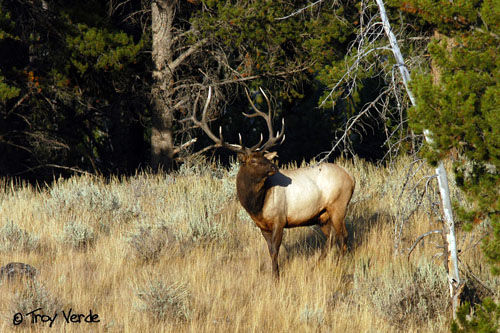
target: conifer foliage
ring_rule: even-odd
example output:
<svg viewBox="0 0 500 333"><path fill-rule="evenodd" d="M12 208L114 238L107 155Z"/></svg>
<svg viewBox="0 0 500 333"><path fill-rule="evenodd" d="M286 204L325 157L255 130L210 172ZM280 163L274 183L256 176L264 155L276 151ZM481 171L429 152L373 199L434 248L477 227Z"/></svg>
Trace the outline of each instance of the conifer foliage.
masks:
<svg viewBox="0 0 500 333"><path fill-rule="evenodd" d="M500 75L498 54L500 53L500 8L497 1L440 1L438 6L435 1L415 1L405 5L434 27L435 31L432 41L428 46L432 70L428 73L421 73L414 76L413 86L419 105L410 112L410 121L417 130L429 129L432 134L433 148L426 151L426 156L434 162L451 153L457 157L454 166L458 183L467 194L473 205L472 209L465 210L460 208L462 219L476 224L485 221L491 223L493 228L492 236L485 242L484 249L493 264L493 268L498 274L500 267L500 227L499 223L500 203L498 194L500 163L500 90L499 81Z"/></svg>
<svg viewBox="0 0 500 333"><path fill-rule="evenodd" d="M17 1L0 1L0 153L0 174L28 177L50 178L52 172L58 173L76 169L102 172L121 171L137 167L141 158L141 146L144 128L139 122L141 109L147 98L143 90L145 80L137 80L147 64L141 56L145 39L136 33L135 28L122 22L118 14L109 13L104 2L96 1L79 2Z"/></svg>
<svg viewBox="0 0 500 333"><path fill-rule="evenodd" d="M500 173L500 88L499 84L500 72L499 68L500 38L500 7L498 1L491 0L481 1L447 1L415 0L401 3L401 7L406 11L418 16L433 30L433 36L428 48L430 59L430 71L415 74L412 87L416 95L418 106L409 111L410 124L418 131L429 130L431 145L424 153L431 163L450 155L454 161L454 167L457 183L467 195L468 204L458 201L455 205L459 217L469 228L476 224L485 223L490 227L490 233L483 243L483 251L490 262L493 273L500 274L500 202L499 197ZM471 319L465 318L471 308L467 303L458 313L459 324L453 323L453 331L477 331L492 332L498 329L499 308L493 301L486 299L482 307L476 309L476 315Z"/></svg>

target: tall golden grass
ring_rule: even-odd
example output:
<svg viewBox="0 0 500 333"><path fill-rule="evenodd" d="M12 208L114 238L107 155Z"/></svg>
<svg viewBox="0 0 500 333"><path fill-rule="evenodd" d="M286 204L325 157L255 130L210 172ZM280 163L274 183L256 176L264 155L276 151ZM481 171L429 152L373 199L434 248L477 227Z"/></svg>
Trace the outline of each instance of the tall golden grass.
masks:
<svg viewBox="0 0 500 333"><path fill-rule="evenodd" d="M313 227L286 230L279 258L282 275L279 284L272 279L269 256L262 236L238 203L235 193L236 164L227 170L211 163L200 163L186 166L174 174L153 175L144 172L132 177L107 179L93 176L79 176L58 180L45 189L0 178L0 266L13 262L23 262L38 268L36 282L0 281L0 332L26 330L35 332L49 330L48 323L31 323L26 313L41 307L37 314L57 315L52 328L57 331L166 332L170 331L317 332L448 332L450 314L447 291L446 273L440 255L441 239L439 233L426 237L415 249L408 260L408 250L418 236L428 231L441 228L432 212L438 199L433 181L426 182L433 169L403 156L390 166L380 167L361 161L337 161L356 178L356 189L346 218L350 235L350 252L341 259L335 249L323 260L318 260L323 240L319 230ZM458 232L462 273L472 287L470 295L493 293L497 300L500 281L491 276L478 246L483 230L477 227L473 232ZM98 314L99 323L67 323L63 316L71 309L73 313ZM451 180L451 192L454 200L465 200ZM23 324L13 325L14 314L23 313Z"/></svg>

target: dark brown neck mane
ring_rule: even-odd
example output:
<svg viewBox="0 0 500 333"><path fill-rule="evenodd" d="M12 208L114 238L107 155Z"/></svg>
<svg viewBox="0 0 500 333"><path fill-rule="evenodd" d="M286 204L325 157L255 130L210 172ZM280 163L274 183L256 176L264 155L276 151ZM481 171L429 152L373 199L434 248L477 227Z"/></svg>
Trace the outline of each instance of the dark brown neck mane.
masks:
<svg viewBox="0 0 500 333"><path fill-rule="evenodd" d="M244 208L250 215L255 217L259 216L262 210L264 203L268 187L266 183L267 176L263 178L252 177L252 175L247 171L241 168L238 173L236 182L237 188L237 193L239 200L241 204Z"/></svg>

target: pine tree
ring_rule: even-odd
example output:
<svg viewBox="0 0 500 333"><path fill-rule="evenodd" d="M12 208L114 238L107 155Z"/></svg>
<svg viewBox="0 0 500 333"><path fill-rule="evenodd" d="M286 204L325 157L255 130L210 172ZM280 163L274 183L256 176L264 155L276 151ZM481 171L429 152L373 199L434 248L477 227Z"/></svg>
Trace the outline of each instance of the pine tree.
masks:
<svg viewBox="0 0 500 333"><path fill-rule="evenodd" d="M492 234L484 247L485 252L493 265L493 270L498 273L500 261L499 232L499 224L500 203L498 193L500 161L500 113L499 58L500 9L495 1L471 1L450 3L445 0L440 7L431 6L434 2L430 1L426 7L425 1L416 11L425 19L436 26L436 33L428 48L433 64L434 73L422 73L415 76L413 85L418 101L418 107L411 111L410 118L415 129L422 130L427 127L433 134L433 148L425 152L430 161L435 161L455 151L460 157L454 165L458 183L474 204L474 209L461 216L469 221L477 224L486 220L491 222L493 229Z"/></svg>
<svg viewBox="0 0 500 333"><path fill-rule="evenodd" d="M152 93L159 106L154 113L152 142L153 168L157 164L170 165L176 148L185 146L182 141L183 126L186 115L193 107L194 97L210 85L214 86L211 113L215 119L224 104L227 111L223 123L231 123L231 131L224 130L225 138L231 141L231 134L238 135L233 125L240 123L241 110L247 103L242 92L243 87L256 91L261 87L272 94L278 117L283 110L289 109L302 98L309 108L300 108L287 124L287 128L297 127L287 138L285 145L297 139L294 151L306 151L304 140L304 127L310 129L318 147L322 145L324 150L329 148L334 126L339 126L325 110L313 110L320 93L316 91L321 89L316 78L316 73L324 64L342 60L350 40L356 36L348 20L341 18L345 11L356 16L356 7L350 4L346 5L322 6L287 17L291 13L307 5L307 1L281 2L261 0L247 1L211 1L198 2L167 2L176 10L171 19L171 38L164 38L170 42L167 64L170 70L163 75L156 70L159 79ZM250 131L247 125L240 130L248 143L258 140L257 131ZM203 149L203 141L199 140L195 147ZM165 13L168 6L163 6Z"/></svg>
<svg viewBox="0 0 500 333"><path fill-rule="evenodd" d="M432 135L432 147L423 153L433 163L451 154L455 158L454 167L457 183L467 196L472 208L466 209L462 202L456 204L460 219L467 222L468 227L481 223L489 223L491 232L484 242L482 247L495 275L500 273L500 202L498 193L500 164L500 102L499 71L500 7L498 1L491 0L479 1L448 1L416 0L401 2L402 9L421 18L428 28L434 30L434 36L428 46L431 62L430 71L414 74L412 87L417 99L417 107L413 108L409 114L411 126L418 131L429 130ZM498 318L498 307L490 306L490 310L497 314L492 318ZM481 325L490 325L483 322L488 315L478 319Z"/></svg>
<svg viewBox="0 0 500 333"><path fill-rule="evenodd" d="M116 24L106 5L99 1L82 3L69 1L62 3L39 1L22 2L24 1L0 1L0 107L0 155L9 157L0 161L0 174L36 177L52 177L52 171L59 172L70 169L91 170L104 172L134 170L140 162L132 154L140 155L143 138L143 126L138 124L143 108L145 97L140 96L143 83L136 79L144 70L137 62L144 45L143 39L132 37L133 30L121 23ZM140 149L134 149L135 141L139 144ZM88 6L92 6L93 10L88 12Z"/></svg>

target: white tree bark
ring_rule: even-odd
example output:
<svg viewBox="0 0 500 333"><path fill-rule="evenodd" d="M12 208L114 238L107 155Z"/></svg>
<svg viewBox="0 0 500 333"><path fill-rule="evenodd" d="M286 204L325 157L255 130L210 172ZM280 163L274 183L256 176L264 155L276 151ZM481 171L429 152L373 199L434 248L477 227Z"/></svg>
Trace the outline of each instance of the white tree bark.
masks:
<svg viewBox="0 0 500 333"><path fill-rule="evenodd" d="M456 319L456 311L459 305L459 295L461 292L462 287L459 275L457 250L453 216L449 193L449 189L446 171L443 163L441 160L436 170L441 198L441 204L444 217L444 221L443 236L445 237L447 248L447 258L448 283L453 312L453 318Z"/></svg>
<svg viewBox="0 0 500 333"><path fill-rule="evenodd" d="M445 222L443 233L445 236L447 248L447 255L448 281L453 310L453 317L456 318L456 310L458 306L458 296L461 285L459 276L457 251L453 216L449 194L449 190L446 171L444 167L444 163L440 161L436 169L436 173L438 177L438 181L442 207ZM388 38L408 95L413 106L416 106L416 101L413 94L408 85L410 81L410 75L408 70L404 63L404 60L399 48L396 38L392 31L385 9L383 0L376 0L380 13L385 32ZM432 143L431 132L427 130L423 130L426 140L430 144Z"/></svg>

